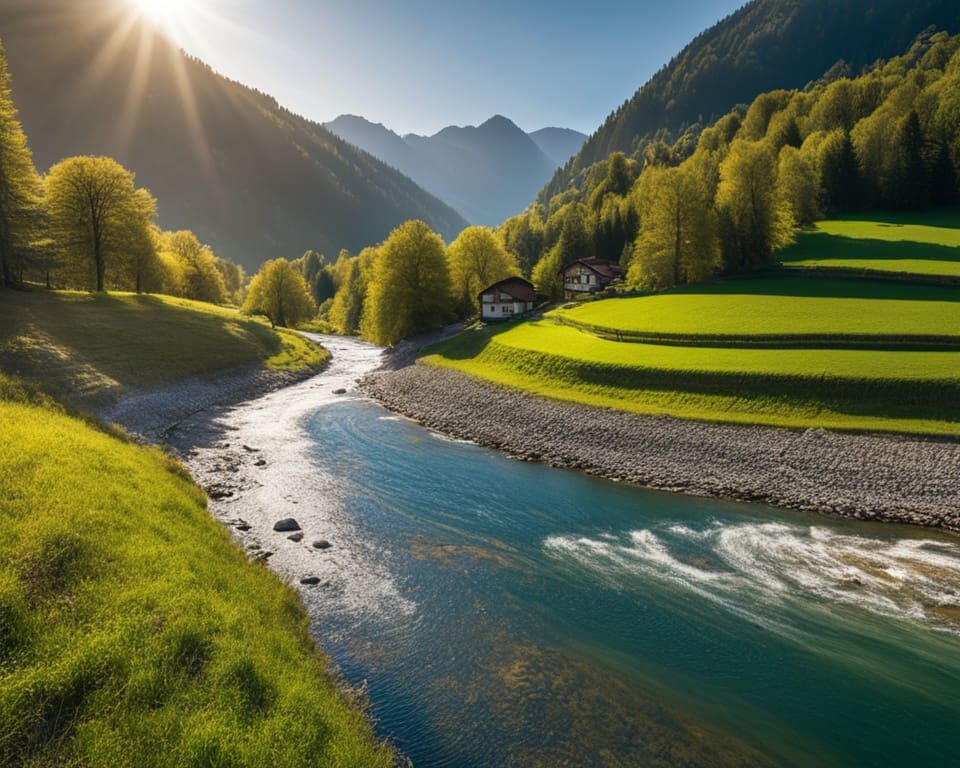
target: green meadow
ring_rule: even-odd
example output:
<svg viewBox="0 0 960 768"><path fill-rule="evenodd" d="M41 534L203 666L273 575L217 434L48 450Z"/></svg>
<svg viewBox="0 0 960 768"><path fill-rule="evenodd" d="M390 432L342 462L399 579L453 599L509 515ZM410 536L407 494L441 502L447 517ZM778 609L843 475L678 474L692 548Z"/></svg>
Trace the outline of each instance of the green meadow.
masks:
<svg viewBox="0 0 960 768"><path fill-rule="evenodd" d="M141 447L66 414L59 400L82 412L106 396L254 365L278 369L318 368L328 353L299 336L211 305L150 296L4 291L0 293L0 565L0 765L159 768L170 766L390 766L392 751L377 743L361 706L350 702L310 636L307 617L295 594L259 563L253 563L206 510L206 498L179 464L159 450Z"/></svg>
<svg viewBox="0 0 960 768"><path fill-rule="evenodd" d="M84 403L117 396L131 390L164 385L197 376L208 376L256 365L279 370L319 369L326 361L329 353L299 334L283 329L272 329L264 319L244 317L234 309L164 296L113 293L101 294L61 291L34 290L30 291L4 291L0 298L0 368L28 381L57 398Z"/></svg>
<svg viewBox="0 0 960 768"><path fill-rule="evenodd" d="M260 565L252 564L205 508L205 497L178 464L157 450L127 444L47 406L30 403L17 383L0 375L0 417L4 438L0 443L0 703L0 765L141 768L168 766L390 766L390 752L377 745L361 711L344 700L309 635L307 620L295 594Z"/></svg>
<svg viewBox="0 0 960 768"><path fill-rule="evenodd" d="M831 268L940 277L960 278L960 215L953 211L923 214L871 216L868 220L852 218L819 222L811 229L801 234L796 244L781 255L781 260L785 266L803 268Z"/></svg>
<svg viewBox="0 0 960 768"><path fill-rule="evenodd" d="M960 290L950 286L933 286L841 278L791 276L732 280L693 286L663 294L592 302L553 311L548 317L601 330L605 329L649 336L722 337L750 338L769 336L893 337L923 336L948 337L960 345Z"/></svg>
<svg viewBox="0 0 960 768"><path fill-rule="evenodd" d="M425 351L423 363L454 368L477 377L554 398L634 412L715 421L799 428L815 427L960 437L960 287L919 281L907 276L794 269L779 275L737 278L681 288L661 294L615 298L565 305L546 313L542 319L486 326ZM887 248L924 265L916 271L927 279L940 263L960 266L960 230L946 213L899 220L823 222L787 255L793 265L830 258L839 242L849 263Z"/></svg>

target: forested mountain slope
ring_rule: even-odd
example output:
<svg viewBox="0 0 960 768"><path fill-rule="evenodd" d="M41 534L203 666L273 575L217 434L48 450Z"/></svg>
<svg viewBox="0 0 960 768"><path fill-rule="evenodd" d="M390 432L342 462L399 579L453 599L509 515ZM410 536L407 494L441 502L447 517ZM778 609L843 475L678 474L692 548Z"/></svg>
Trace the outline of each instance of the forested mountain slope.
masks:
<svg viewBox="0 0 960 768"><path fill-rule="evenodd" d="M540 194L542 203L565 189L580 172L618 150L629 155L640 153L659 131L666 131L669 143L692 124L707 125L739 103L749 103L760 93L780 88L799 88L820 77L840 60L853 73L881 58L888 58L902 52L919 33L931 25L952 33L960 32L960 3L950 0L754 0L698 36L610 116L569 164L559 171Z"/></svg>
<svg viewBox="0 0 960 768"><path fill-rule="evenodd" d="M269 257L299 255L311 247L333 256L343 247L355 250L382 240L405 219L422 219L450 240L467 224L457 213L392 168L330 134L324 127L284 110L270 97L226 79L136 22L130 4L112 0L5 0L0 6L0 37L6 47L13 80L14 97L40 171L68 155L89 154L112 156L137 174L137 183L148 188L159 200L160 224L167 229L190 228L224 256L252 270Z"/></svg>

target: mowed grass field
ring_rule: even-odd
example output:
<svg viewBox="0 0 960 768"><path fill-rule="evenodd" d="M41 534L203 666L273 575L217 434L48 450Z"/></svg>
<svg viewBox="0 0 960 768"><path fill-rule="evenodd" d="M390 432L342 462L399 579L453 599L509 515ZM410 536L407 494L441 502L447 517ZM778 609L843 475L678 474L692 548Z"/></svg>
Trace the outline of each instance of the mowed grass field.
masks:
<svg viewBox="0 0 960 768"><path fill-rule="evenodd" d="M806 268L819 267L960 278L960 211L942 211L923 215L874 215L869 219L848 219L818 222L813 230L802 233L796 245L781 254L781 260L785 266Z"/></svg>
<svg viewBox="0 0 960 768"><path fill-rule="evenodd" d="M555 310L549 317L593 327L646 335L715 336L727 336L745 339L767 336L888 336L894 338L909 336L949 337L960 343L960 288L949 286L933 286L841 278L793 276L731 280L691 287L664 294L585 303L572 308Z"/></svg>
<svg viewBox="0 0 960 768"><path fill-rule="evenodd" d="M477 377L554 398L634 412L704 420L801 428L813 427L960 437L960 287L853 276L827 276L795 270L783 276L733 279L648 296L616 298L559 307L540 319L473 330L425 352L423 363L455 368Z"/></svg>
<svg viewBox="0 0 960 768"><path fill-rule="evenodd" d="M241 316L237 310L170 297L129 294L98 294L38 290L0 292L0 370L19 376L61 400L82 401L121 395L131 389L157 386L199 376L208 376L254 365L281 370L298 370L322 367L329 353L293 331L271 329L265 320Z"/></svg>
<svg viewBox="0 0 960 768"><path fill-rule="evenodd" d="M307 618L294 593L258 564L252 564L205 508L205 498L180 466L159 451L125 443L47 406L33 404L17 382L0 374L0 519L0 765L150 768L193 766L328 766L364 768L393 765L389 749L377 744L363 713L345 701L309 635Z"/></svg>

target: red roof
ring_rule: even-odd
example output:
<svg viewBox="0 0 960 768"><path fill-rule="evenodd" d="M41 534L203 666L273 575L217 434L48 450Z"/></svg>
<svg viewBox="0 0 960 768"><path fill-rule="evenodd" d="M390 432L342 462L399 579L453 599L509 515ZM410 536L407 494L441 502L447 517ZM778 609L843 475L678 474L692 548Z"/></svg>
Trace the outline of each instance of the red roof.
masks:
<svg viewBox="0 0 960 768"><path fill-rule="evenodd" d="M505 293L518 301L534 302L536 298L536 294L533 285L525 279L518 277L511 277L500 281L490 286L480 293L480 298L485 294L493 292Z"/></svg>

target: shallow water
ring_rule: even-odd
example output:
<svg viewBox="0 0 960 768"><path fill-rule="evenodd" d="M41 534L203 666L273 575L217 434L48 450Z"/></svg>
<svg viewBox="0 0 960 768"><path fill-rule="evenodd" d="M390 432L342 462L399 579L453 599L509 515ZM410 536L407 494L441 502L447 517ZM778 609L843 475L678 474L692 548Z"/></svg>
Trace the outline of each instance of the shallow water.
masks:
<svg viewBox="0 0 960 768"><path fill-rule="evenodd" d="M385 577L391 586L371 586L371 593L391 598L371 605L312 595L322 639L350 680L366 680L378 724L418 766L758 764L955 765L960 667L960 548L956 541L919 531L843 523L766 509L654 493L508 459L487 450L439 438L406 421L389 418L374 404L356 401L322 408L305 421L317 470L337 476L337 505L363 553L355 568L373 582Z"/></svg>
<svg viewBox="0 0 960 768"><path fill-rule="evenodd" d="M323 379L242 410L233 419L240 436L256 435L271 462L246 500L250 510L272 499L272 516L295 513L308 535L298 546L275 534L261 533L276 554L271 564L293 581L307 573L321 576L321 584L301 590L319 637L349 681L366 687L378 728L419 766L534 766L955 765L960 744L960 540L921 530L841 521L758 507L656 493L506 458L489 450L435 435L360 398L328 396L334 385ZM334 547L321 553L308 545L314 535L330 540Z"/></svg>

